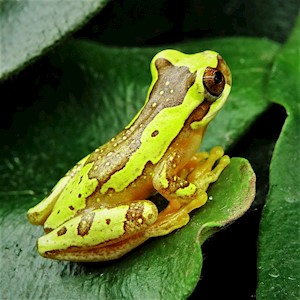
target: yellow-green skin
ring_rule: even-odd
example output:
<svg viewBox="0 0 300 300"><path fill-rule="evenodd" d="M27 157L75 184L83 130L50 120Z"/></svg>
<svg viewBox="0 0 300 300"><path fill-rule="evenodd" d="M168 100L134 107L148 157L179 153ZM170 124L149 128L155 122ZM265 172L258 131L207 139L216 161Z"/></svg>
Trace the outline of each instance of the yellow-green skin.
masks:
<svg viewBox="0 0 300 300"><path fill-rule="evenodd" d="M42 256L55 259L78 261L101 261L115 259L120 257L142 243L150 237L168 234L172 231L185 225L189 220L189 212L203 205L207 199L206 190L209 184L215 180L230 161L219 146L215 148L209 153L196 153L200 145L207 126L226 101L231 87L231 77L229 69L223 60L216 52L210 51L189 55L173 50L165 50L158 53L151 62L152 80L144 106L128 126L120 133L108 142L84 158L59 181L49 196L28 211L29 222L36 225L43 225L47 234L38 239L38 251ZM209 101L203 81L203 75L206 67L217 68L222 71L225 79L224 89L220 96ZM159 213L154 203L146 199L157 191L169 201L168 207ZM214 162L219 159L219 163L213 168Z"/></svg>

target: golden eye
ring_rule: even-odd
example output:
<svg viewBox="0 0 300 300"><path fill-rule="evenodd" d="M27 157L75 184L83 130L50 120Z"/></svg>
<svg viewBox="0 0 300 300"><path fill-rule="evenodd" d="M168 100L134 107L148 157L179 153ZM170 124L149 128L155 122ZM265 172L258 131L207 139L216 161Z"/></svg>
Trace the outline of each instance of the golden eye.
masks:
<svg viewBox="0 0 300 300"><path fill-rule="evenodd" d="M222 72L217 69L209 67L207 67L204 73L203 79L203 83L206 88L207 92L213 96L214 96L218 97L223 91L225 84L225 79L222 73Z"/></svg>

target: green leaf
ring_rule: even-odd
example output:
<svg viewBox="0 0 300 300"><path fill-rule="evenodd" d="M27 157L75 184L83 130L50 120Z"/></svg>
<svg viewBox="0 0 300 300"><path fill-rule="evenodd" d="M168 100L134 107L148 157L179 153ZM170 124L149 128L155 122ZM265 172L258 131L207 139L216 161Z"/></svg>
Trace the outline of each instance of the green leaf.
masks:
<svg viewBox="0 0 300 300"><path fill-rule="evenodd" d="M39 56L56 43L67 34L73 31L85 22L105 5L108 0L99 0L87 1L83 0L69 1L45 1L28 0L24 1L1 1L0 21L1 35L1 62L0 79L5 78L11 73L22 68L32 60Z"/></svg>
<svg viewBox="0 0 300 300"><path fill-rule="evenodd" d="M282 48L276 57L268 86L268 93L273 101L284 106L288 115L275 148L270 168L270 188L267 202L264 208L260 225L258 268L258 299L300 299L300 265L299 261L300 253L300 191L299 187L300 179L298 162L300 155L299 145L300 133L300 87L299 83L300 73L300 16L294 31L289 40Z"/></svg>
<svg viewBox="0 0 300 300"><path fill-rule="evenodd" d="M2 269L3 293L6 298L25 298L35 299L67 297L77 299L85 297L90 299L111 298L181 299L190 295L199 279L202 263L202 257L199 245L216 230L240 216L248 209L254 194L254 174L248 162L243 159L235 159L209 191L213 199L193 215L190 223L185 227L165 237L152 239L120 260L105 264L79 264L46 260L37 255L35 244L43 229L34 227L26 221L26 210L42 199L56 182L76 161L113 136L130 121L143 102L151 79L148 66L151 58L159 49L121 49L107 48L91 42L76 41L67 44L46 57L42 72L38 69L14 82L14 87L8 95L7 101L19 97L26 99L33 97L37 99L32 106L16 115L11 130L0 133L1 146L0 184L2 188L0 214L2 233L1 253L6 257ZM211 40L171 46L187 52L197 52L208 48L218 50L229 64L233 73L234 87L229 101L211 125L212 131L208 131L206 137L206 147L218 144L232 146L235 142L268 105L263 96L263 89L270 64L278 46L267 40L233 38L218 40Z"/></svg>

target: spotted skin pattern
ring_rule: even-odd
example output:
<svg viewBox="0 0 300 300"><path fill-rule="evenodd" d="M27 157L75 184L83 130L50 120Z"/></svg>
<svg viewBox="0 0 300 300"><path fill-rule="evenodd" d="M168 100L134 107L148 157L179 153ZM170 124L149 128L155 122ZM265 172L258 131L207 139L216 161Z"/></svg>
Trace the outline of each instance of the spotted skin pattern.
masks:
<svg viewBox="0 0 300 300"><path fill-rule="evenodd" d="M54 259L76 261L103 261L119 258L151 237L165 235L185 225L189 220L189 212L202 206L207 200L206 191L210 183L216 181L224 168L229 164L230 160L224 153L221 147L214 147L210 153L197 153L208 125L224 104L229 94L231 86L231 77L229 68L219 54L210 50L190 55L174 50L163 50L154 57L150 65L152 80L144 105L127 127L113 138L77 163L55 186L49 196L28 211L28 219L32 224L44 226L46 234L38 239L38 251L42 256ZM157 192L165 197L168 202L167 207L159 213L155 204L146 199Z"/></svg>

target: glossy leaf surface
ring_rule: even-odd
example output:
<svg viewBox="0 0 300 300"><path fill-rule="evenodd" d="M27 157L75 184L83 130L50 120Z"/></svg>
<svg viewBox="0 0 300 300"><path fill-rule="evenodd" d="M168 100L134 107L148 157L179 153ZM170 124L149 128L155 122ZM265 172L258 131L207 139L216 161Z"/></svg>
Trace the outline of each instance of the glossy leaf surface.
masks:
<svg viewBox="0 0 300 300"><path fill-rule="evenodd" d="M11 130L2 134L4 145L0 151L3 158L1 177L1 185L3 189L1 193L1 221L4 228L2 250L6 258L3 268L4 280L4 294L8 297L21 297L26 289L27 298L58 297L63 294L69 297L110 298L138 298L143 295L153 299L163 299L171 297L182 299L191 294L199 278L202 266L201 243L214 232L243 214L248 208L254 196L254 173L245 159L233 159L230 166L209 192L213 199L199 211L194 213L191 222L184 228L168 236L151 240L119 261L106 264L79 264L46 260L38 256L35 247L35 242L42 233L42 229L31 226L26 219L26 210L44 197L59 178L69 168L81 157L109 139L131 119L142 104L150 81L148 67L150 59L160 49L124 50L106 48L90 42L73 42L67 44L48 57L44 67L48 75L41 74L34 92L27 80L37 81L32 74L25 81L20 77L19 86L9 95L14 98L21 90L24 97L37 97L33 105L23 112L15 116ZM231 99L211 126L212 130L206 137L206 148L219 143L229 147L268 105L259 90L246 94L239 86L245 87L244 78L258 87L263 85L272 56L271 49L275 53L277 45L269 42L252 39L225 39L223 40L212 40L175 46L186 52L195 52L210 48L221 52L231 68L235 81ZM245 108L243 101L249 101L256 99L241 126L231 121L232 116L240 114ZM255 46L255 52L261 51L257 59L252 59L251 50L231 53L234 45L241 43ZM247 67L251 76L244 77ZM10 286L14 282L18 287L12 290ZM233 138L227 139L229 129ZM36 270L28 276L28 270ZM251 59L253 64L260 68L252 68ZM241 108L240 113L233 111ZM23 278L21 286L17 284Z"/></svg>
<svg viewBox="0 0 300 300"><path fill-rule="evenodd" d="M271 100L283 106L287 112L287 117L273 153L270 169L270 188L268 198L264 208L260 225L258 272L259 277L258 294L259 299L299 299L300 295L300 221L300 176L298 163L300 155L299 147L297 142L300 138L300 87L299 83L300 75L300 16L298 22L289 40L282 48L275 59L268 87L268 93Z"/></svg>

